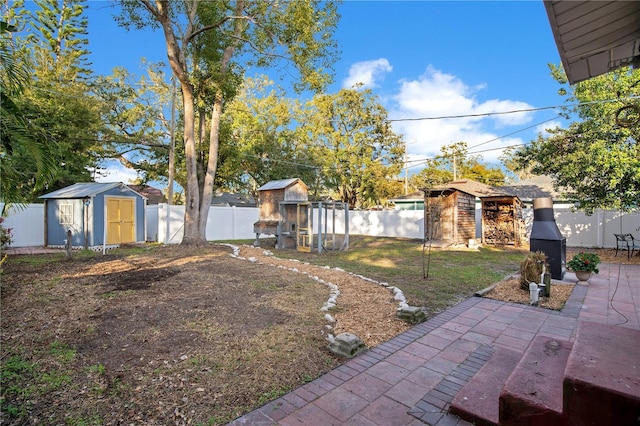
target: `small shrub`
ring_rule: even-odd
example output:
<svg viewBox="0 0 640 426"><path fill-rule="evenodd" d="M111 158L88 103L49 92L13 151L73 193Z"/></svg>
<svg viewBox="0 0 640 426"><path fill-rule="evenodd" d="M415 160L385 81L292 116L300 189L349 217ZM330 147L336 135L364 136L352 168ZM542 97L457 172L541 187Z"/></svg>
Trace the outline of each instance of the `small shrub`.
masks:
<svg viewBox="0 0 640 426"><path fill-rule="evenodd" d="M7 228L1 224L4 222L4 218L0 216L0 253L4 251L4 249L13 243L12 234L13 229L11 228Z"/></svg>
<svg viewBox="0 0 640 426"><path fill-rule="evenodd" d="M548 266L546 260L546 255L540 251L528 253L525 259L520 264L520 287L525 290L528 290L531 282L539 283L542 272L543 265L546 265L548 271Z"/></svg>

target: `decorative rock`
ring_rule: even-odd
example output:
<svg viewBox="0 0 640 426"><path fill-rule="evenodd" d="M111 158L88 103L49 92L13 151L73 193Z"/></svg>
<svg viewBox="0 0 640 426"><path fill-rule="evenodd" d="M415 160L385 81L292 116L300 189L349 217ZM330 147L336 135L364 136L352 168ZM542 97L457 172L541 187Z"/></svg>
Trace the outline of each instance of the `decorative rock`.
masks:
<svg viewBox="0 0 640 426"><path fill-rule="evenodd" d="M363 341L355 335L351 333L341 333L330 343L328 347L330 351L338 356L345 358L352 358L367 350L367 348Z"/></svg>
<svg viewBox="0 0 640 426"><path fill-rule="evenodd" d="M396 315L401 319L411 324L416 324L425 321L427 317L425 312L422 308L418 307L408 306L404 306L399 309L398 310Z"/></svg>

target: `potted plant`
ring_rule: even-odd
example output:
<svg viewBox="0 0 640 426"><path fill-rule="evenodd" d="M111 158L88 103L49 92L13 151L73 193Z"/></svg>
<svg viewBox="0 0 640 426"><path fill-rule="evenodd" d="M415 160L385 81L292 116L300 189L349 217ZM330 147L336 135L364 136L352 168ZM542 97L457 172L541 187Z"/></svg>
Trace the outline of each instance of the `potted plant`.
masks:
<svg viewBox="0 0 640 426"><path fill-rule="evenodd" d="M567 264L568 269L575 273L579 281L588 281L592 274L599 272L598 265L601 261L599 257L596 253L588 252L581 252L573 256L573 257Z"/></svg>

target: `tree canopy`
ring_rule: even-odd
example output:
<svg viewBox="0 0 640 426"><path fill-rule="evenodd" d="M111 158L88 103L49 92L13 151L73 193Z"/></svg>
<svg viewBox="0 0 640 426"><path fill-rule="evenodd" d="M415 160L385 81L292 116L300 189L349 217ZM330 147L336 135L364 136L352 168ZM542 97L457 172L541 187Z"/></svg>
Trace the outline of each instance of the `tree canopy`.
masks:
<svg viewBox="0 0 640 426"><path fill-rule="evenodd" d="M627 210L638 209L640 202L640 102L640 69L623 68L567 87L567 81L562 68L552 66L552 75L561 85L560 94L566 96L568 105L565 109L566 117L576 119L567 128L551 130L548 136L539 135L532 143L516 151L515 158L521 170L530 169L533 173L552 176L556 189L562 190L567 198L575 201L578 208L590 213L596 208Z"/></svg>
<svg viewBox="0 0 640 426"><path fill-rule="evenodd" d="M47 186L54 178L57 168L47 144L39 138L39 129L34 128L29 121L26 113L22 108L19 101L26 87L30 81L30 77L27 66L15 52L16 48L12 41L11 33L16 32L17 28L4 21L0 21L0 96L2 100L0 106L0 194L4 207L13 204L24 204L30 202L37 193Z"/></svg>
<svg viewBox="0 0 640 426"><path fill-rule="evenodd" d="M323 185L332 191L338 199L349 204L351 208L369 207L383 204L387 199L396 195L401 191L402 185L398 178L404 162L405 146L402 136L394 133L390 123L387 119L387 112L370 89L342 89L338 93L318 95L309 101L303 113L302 124L298 131L300 138L304 138L320 167L320 175Z"/></svg>
<svg viewBox="0 0 640 426"><path fill-rule="evenodd" d="M473 180L489 185L499 186L505 184L505 176L503 171L498 167L493 167L483 164L480 160L481 156L468 154L468 144L462 141L441 147L441 155L435 157L426 161L425 168L411 178L411 186L416 189L422 189L449 182L455 179L465 178Z"/></svg>
<svg viewBox="0 0 640 426"><path fill-rule="evenodd" d="M282 60L300 74L294 85L298 89L322 90L332 80L329 71L335 57L335 42L332 37L338 18L335 3L313 0L278 3L212 0L205 1L173 2L166 0L120 0L123 11L118 23L128 28L160 27L164 35L169 64L181 88L183 111L183 138L186 179L186 202L183 244L199 244L206 241L206 224L217 171L220 148L221 121L225 104L235 96L245 68L253 66L267 66Z"/></svg>

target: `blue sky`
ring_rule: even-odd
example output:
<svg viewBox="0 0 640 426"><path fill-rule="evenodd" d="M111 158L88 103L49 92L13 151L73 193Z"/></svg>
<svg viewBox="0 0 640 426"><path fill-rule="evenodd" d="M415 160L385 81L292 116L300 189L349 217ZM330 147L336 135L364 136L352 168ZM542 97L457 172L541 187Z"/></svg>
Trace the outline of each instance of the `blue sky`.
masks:
<svg viewBox="0 0 640 426"><path fill-rule="evenodd" d="M336 34L342 58L334 65L336 79L329 92L361 82L373 90L388 111L392 121L395 131L404 136L409 154L410 173L418 171L422 160L438 155L441 146L460 141L467 142L471 152L481 154L485 162L497 162L501 147L526 143L536 138L539 131L562 124L557 111L552 109L524 113L477 116L481 114L556 106L564 102L557 93L559 86L550 75L548 63L559 64L560 60L542 0L524 1L347 1L340 6L341 19ZM117 26L111 18L113 11L108 2L90 1L88 5L90 50L95 72L108 74L114 66L122 66L141 74L140 57L155 61L167 61L162 32L127 31ZM126 180L130 177L114 169L112 175L102 180ZM468 116L454 119L433 119L433 117Z"/></svg>

